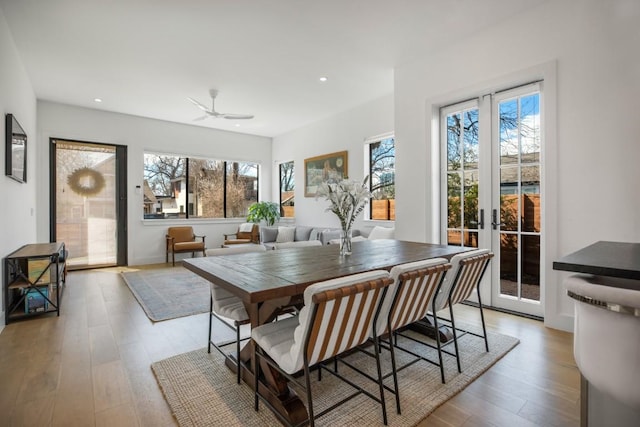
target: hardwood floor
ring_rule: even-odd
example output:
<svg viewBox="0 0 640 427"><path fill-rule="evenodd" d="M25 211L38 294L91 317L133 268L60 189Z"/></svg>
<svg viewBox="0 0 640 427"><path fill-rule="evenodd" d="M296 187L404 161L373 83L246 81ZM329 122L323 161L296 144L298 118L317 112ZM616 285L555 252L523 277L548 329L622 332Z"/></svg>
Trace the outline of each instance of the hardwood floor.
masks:
<svg viewBox="0 0 640 427"><path fill-rule="evenodd" d="M152 362L205 346L208 326L207 314L154 323L149 320L119 275L120 268L69 273L60 316L34 318L7 325L0 336L0 426L177 426L149 367ZM579 374L572 355L572 335L547 328L540 322L491 311L486 311L487 325L490 330L519 337L520 344L460 394L451 399L419 425L426 426L579 426ZM462 320L473 321L478 319L477 308L461 306L456 311ZM222 327L220 339L233 339L233 332Z"/></svg>

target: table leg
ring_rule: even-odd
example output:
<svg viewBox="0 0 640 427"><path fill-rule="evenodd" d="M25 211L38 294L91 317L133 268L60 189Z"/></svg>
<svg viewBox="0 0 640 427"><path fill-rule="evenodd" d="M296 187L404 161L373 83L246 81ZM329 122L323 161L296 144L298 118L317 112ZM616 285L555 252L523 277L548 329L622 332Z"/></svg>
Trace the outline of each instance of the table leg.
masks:
<svg viewBox="0 0 640 427"><path fill-rule="evenodd" d="M425 316L424 318L414 323L406 326L409 329L415 331L434 339L436 338L436 332L434 324L432 320L429 316ZM450 328L444 325L440 325L438 329L440 336L440 342L445 343L453 339L453 334Z"/></svg>

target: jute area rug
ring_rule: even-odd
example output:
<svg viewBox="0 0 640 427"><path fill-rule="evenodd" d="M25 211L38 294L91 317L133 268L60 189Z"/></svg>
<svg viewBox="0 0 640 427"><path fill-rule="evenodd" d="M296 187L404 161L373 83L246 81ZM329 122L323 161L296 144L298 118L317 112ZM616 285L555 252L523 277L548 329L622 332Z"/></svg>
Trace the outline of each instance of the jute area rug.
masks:
<svg viewBox="0 0 640 427"><path fill-rule="evenodd" d="M208 312L210 301L210 291L209 282L183 267L143 270L122 273L123 278L151 321L160 321Z"/></svg>
<svg viewBox="0 0 640 427"><path fill-rule="evenodd" d="M236 385L235 376L224 364L224 357L214 350L209 355L205 348L155 362L151 367L179 426L280 426L279 421L261 401L259 413L253 410L253 392L251 387L244 383ZM385 392L389 426L415 426L443 403L463 389L519 343L514 337L489 333L490 353L485 352L483 339L468 334L459 339L462 359L462 373L458 373L454 357L444 354L446 384L441 384L439 368L425 361L420 361L399 372L399 378L402 415L398 415L395 410L395 398L391 393ZM380 405L364 395L360 395L317 420L316 424L322 426L360 426L383 425ZM353 388L325 372L318 383L316 372L311 372L314 409L317 413L353 392ZM357 351L346 359L360 368L375 372L375 359ZM340 372L377 395L377 385L341 364ZM437 352L406 339L400 338L400 344L415 351L437 361ZM383 373L391 373L390 353L383 349L382 356ZM413 358L405 353L396 352L399 366ZM392 376L385 380L386 385L392 385ZM296 389L299 396L305 396L301 390Z"/></svg>

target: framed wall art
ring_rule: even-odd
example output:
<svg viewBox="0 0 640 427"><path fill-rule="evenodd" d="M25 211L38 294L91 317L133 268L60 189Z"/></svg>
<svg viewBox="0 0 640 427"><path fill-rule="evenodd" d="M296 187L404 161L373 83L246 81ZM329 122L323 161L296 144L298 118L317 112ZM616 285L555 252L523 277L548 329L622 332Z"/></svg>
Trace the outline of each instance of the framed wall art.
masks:
<svg viewBox="0 0 640 427"><path fill-rule="evenodd" d="M5 175L19 182L23 183L27 181L27 137L26 133L12 114L7 114L6 117L6 170Z"/></svg>
<svg viewBox="0 0 640 427"><path fill-rule="evenodd" d="M325 182L337 182L348 177L348 151L343 151L324 155L310 158L304 160L304 169L305 197L315 197L318 186Z"/></svg>

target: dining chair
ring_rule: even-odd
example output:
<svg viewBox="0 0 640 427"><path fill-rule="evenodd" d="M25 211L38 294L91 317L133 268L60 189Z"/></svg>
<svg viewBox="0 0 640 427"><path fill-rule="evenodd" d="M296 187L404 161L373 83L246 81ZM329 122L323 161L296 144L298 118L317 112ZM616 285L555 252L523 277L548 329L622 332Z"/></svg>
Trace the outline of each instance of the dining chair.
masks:
<svg viewBox="0 0 640 427"><path fill-rule="evenodd" d="M166 236L166 257L165 262L168 263L168 256L170 252L172 255L172 265L175 266L175 253L192 252L192 257L195 256L195 252L202 252L203 256L205 255L205 236L196 236L191 226L179 226L177 227L169 227Z"/></svg>
<svg viewBox="0 0 640 427"><path fill-rule="evenodd" d="M254 347L255 372L254 379L255 411L259 411L259 400L263 400L285 424L290 425L285 419L280 417L268 400L260 395L258 387L261 361L279 372L290 381L294 381L306 391L308 419L302 422L314 426L315 419L329 412L357 395L363 394L381 404L384 424L387 425L387 418L377 338L372 332L387 286L393 282L386 271L372 271L312 284L304 290L304 306L297 317L293 317L256 327L251 331ZM376 396L343 377L322 363L348 351L366 342L373 334L376 351L377 378L380 396ZM314 416L309 369L313 366L323 369L354 387L356 392ZM304 373L304 384L297 380L293 375L301 371Z"/></svg>
<svg viewBox="0 0 640 427"><path fill-rule="evenodd" d="M394 388L391 392L395 395L397 414L401 413L397 372L420 360L424 360L440 367L442 380L444 384L444 371L439 339L437 339L439 364L403 347L399 346L393 336L400 329L425 317L447 271L451 266L444 257L402 264L394 267L390 270L390 275L394 282L388 289L387 293L381 305L381 310L375 326L374 333L379 337L388 336ZM398 369L396 365L395 347L417 357L415 359Z"/></svg>
<svg viewBox="0 0 640 427"><path fill-rule="evenodd" d="M433 303L432 311L434 322L437 321L437 312L444 309L449 308L451 326L458 372L462 372L458 344L458 331L480 337L484 339L486 351L488 352L489 348L484 317L483 308L479 286L486 270L494 254L485 248L466 252L456 255L450 261L451 266ZM454 315L453 306L468 299L475 290L477 295L483 333L482 335L469 331L456 328Z"/></svg>
<svg viewBox="0 0 640 427"><path fill-rule="evenodd" d="M213 317L217 318L225 325L236 331L236 341L237 382L240 383L241 376L240 357L240 326L250 323L249 316L242 301L236 296L213 282L210 282L210 309L208 339L208 351L210 354L212 345L221 353L225 355L221 347L212 340ZM206 249L206 256L217 256L255 252L265 252L266 248L262 245L245 245L226 248ZM228 323L224 318L233 320L233 326Z"/></svg>

